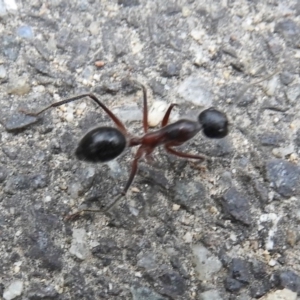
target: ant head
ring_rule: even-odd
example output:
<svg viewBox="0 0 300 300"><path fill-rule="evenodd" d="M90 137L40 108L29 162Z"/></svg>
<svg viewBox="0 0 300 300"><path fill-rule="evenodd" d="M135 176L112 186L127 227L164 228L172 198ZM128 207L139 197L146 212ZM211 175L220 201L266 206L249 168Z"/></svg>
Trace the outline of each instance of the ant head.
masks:
<svg viewBox="0 0 300 300"><path fill-rule="evenodd" d="M124 135L121 131L116 128L112 127L100 127L92 130L87 133L80 141L75 153L77 159L95 163L100 162L104 162L109 161L119 156L124 150L126 146L126 139Z"/></svg>
<svg viewBox="0 0 300 300"><path fill-rule="evenodd" d="M224 113L217 110L212 107L203 111L199 114L198 119L199 122L202 126L204 134L209 138L221 138L225 137L228 133L228 121L226 116Z"/></svg>

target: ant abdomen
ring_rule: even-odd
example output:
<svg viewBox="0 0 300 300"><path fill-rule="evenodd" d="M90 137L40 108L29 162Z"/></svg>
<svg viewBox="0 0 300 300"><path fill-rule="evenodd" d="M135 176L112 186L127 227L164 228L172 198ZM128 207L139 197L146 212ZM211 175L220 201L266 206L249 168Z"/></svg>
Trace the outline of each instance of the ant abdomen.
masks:
<svg viewBox="0 0 300 300"><path fill-rule="evenodd" d="M95 163L100 162L104 162L109 161L119 156L124 150L126 146L126 139L124 135L121 131L116 128L112 127L100 127L92 130L87 133L80 141L75 153L76 157L80 160L82 160Z"/></svg>

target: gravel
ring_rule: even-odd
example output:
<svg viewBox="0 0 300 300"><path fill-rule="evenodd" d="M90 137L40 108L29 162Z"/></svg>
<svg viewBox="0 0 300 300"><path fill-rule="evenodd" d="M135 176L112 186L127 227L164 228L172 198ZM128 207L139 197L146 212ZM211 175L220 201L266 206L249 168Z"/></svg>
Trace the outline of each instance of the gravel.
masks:
<svg viewBox="0 0 300 300"><path fill-rule="evenodd" d="M186 300L276 299L295 299L300 296L299 238L300 204L300 101L299 57L300 7L298 0L257 1L123 0L105 1L93 0L51 1L46 5L38 1L0 0L1 35L0 66L0 235L1 242L0 299L85 299ZM230 123L230 134L222 140L209 140L200 134L185 145L179 146L179 151L204 154L207 158L204 163L183 160L168 154L162 149L155 150L152 163L141 161L138 174L126 197L106 213L83 213L77 218L65 218L81 208L100 209L116 197L126 182L135 150L127 148L119 159L103 164L90 164L75 159L74 151L81 137L92 128L112 125L112 121L89 99L82 99L34 116L23 112L37 112L51 103L79 94L94 93L123 120L131 134L142 136L142 91L129 79L136 79L147 87L151 126L159 125L163 112L170 103L178 104L171 113L170 123L182 117L196 119L201 111L212 106L226 113Z"/></svg>

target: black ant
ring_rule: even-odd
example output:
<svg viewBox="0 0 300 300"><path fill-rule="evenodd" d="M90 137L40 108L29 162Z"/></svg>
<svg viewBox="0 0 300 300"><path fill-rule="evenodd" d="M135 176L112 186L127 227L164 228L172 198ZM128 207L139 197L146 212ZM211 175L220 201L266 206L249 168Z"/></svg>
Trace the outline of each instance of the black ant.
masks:
<svg viewBox="0 0 300 300"><path fill-rule="evenodd" d="M108 115L115 124L117 128L113 127L98 127L88 132L81 140L75 152L76 157L80 160L91 162L93 163L110 161L122 154L126 147L139 146L133 161L129 178L119 197L105 210L108 211L116 203L119 198L125 195L132 183L137 172L139 160L144 157L148 160L151 160L151 155L156 147L163 145L167 152L180 157L193 159L204 160L204 156L180 152L172 148L182 144L191 139L202 129L204 134L207 138L224 138L228 133L228 121L225 114L213 108L206 109L199 114L197 121L182 119L168 125L169 116L172 110L177 104L171 104L167 110L163 118L160 129L152 132L148 132L148 119L147 92L145 86L135 81L142 89L143 93L143 123L144 135L140 137L131 136L124 125L114 113L93 94L83 94L60 101L56 102L36 113L25 113L27 114L37 116L51 108L60 106L67 103L88 97L98 104Z"/></svg>

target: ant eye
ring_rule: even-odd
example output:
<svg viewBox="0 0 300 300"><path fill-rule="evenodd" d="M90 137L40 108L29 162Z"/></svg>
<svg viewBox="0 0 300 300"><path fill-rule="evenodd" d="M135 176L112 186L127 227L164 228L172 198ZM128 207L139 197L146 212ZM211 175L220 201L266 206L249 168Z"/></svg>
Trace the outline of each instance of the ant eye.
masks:
<svg viewBox="0 0 300 300"><path fill-rule="evenodd" d="M203 129L203 133L209 138L221 138L225 137L228 133L228 121L226 116L224 113L217 110L213 108L210 108L203 111L199 114L198 119L199 123L202 125Z"/></svg>

